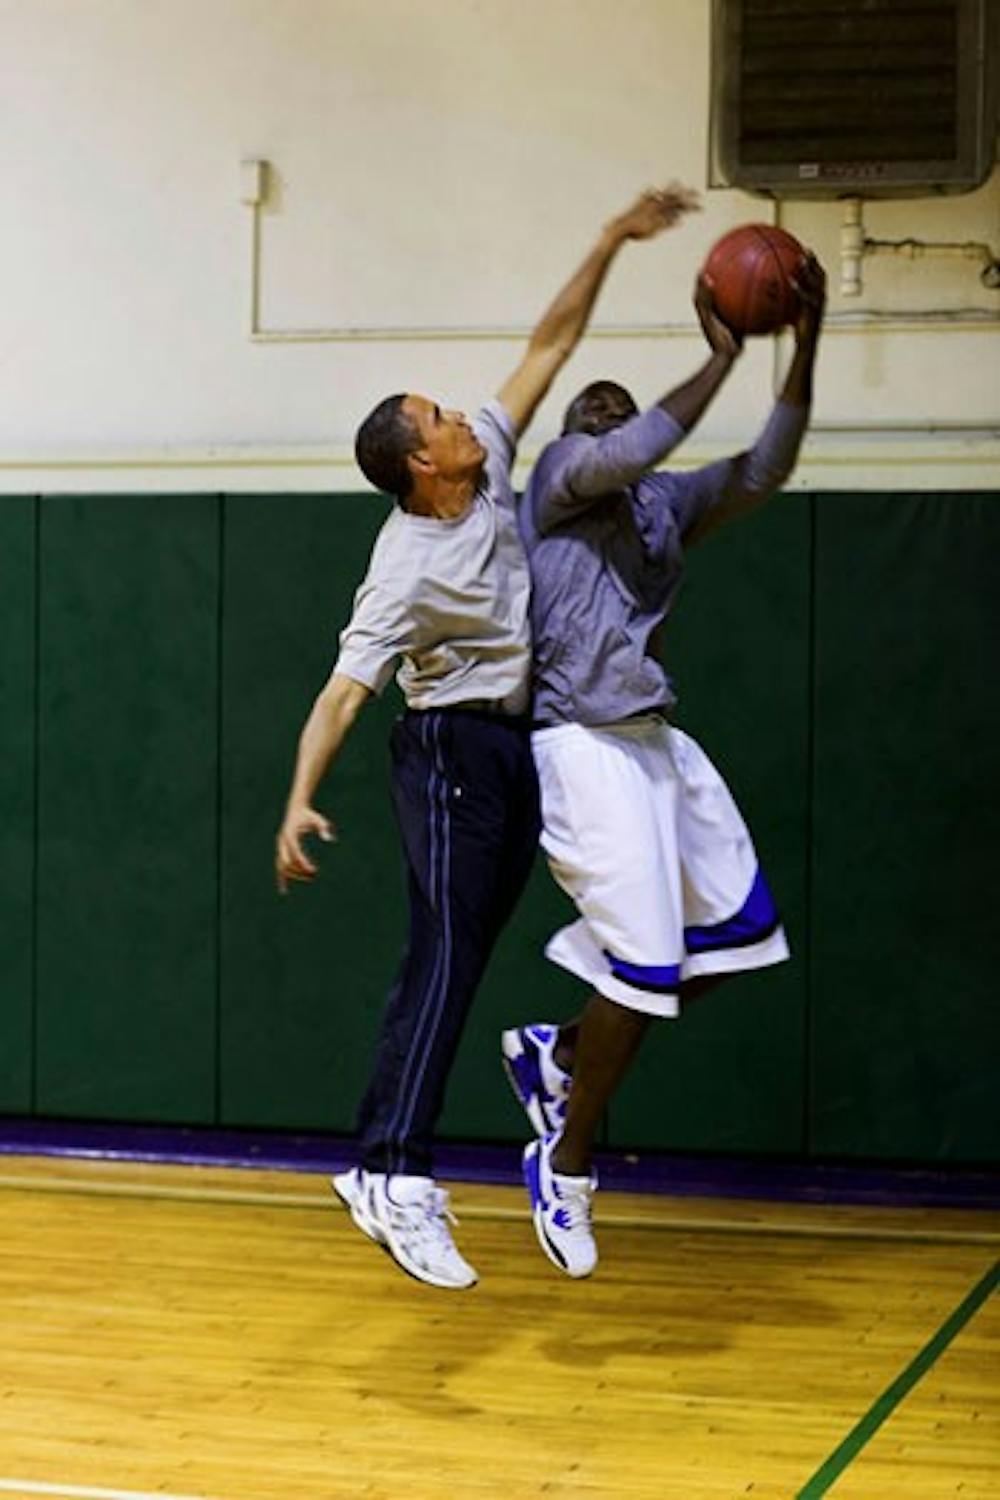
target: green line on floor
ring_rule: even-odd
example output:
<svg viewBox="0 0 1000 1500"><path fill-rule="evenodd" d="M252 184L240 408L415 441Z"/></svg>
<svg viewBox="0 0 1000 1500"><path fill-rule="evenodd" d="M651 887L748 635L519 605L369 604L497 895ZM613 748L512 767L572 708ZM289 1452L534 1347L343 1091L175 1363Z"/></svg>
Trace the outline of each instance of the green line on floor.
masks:
<svg viewBox="0 0 1000 1500"><path fill-rule="evenodd" d="M930 1340L886 1390L882 1393L834 1452L828 1458L797 1494L796 1500L817 1500L826 1493L902 1400L933 1364L1000 1283L1000 1260L980 1280Z"/></svg>

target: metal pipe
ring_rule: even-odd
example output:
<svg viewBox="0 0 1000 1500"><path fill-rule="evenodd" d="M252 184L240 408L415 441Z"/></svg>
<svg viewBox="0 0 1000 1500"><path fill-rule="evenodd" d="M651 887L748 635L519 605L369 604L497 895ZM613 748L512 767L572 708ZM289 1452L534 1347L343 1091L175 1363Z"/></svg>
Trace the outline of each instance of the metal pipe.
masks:
<svg viewBox="0 0 1000 1500"><path fill-rule="evenodd" d="M900 255L910 259L920 258L929 255L980 260L986 264L994 264L995 258L990 247L983 242L926 242L911 238L895 241L866 238L864 242L864 254L879 254Z"/></svg>
<svg viewBox="0 0 1000 1500"><path fill-rule="evenodd" d="M885 240L865 236L862 199L856 197L845 200L840 239L841 261L841 292L843 296L857 296L862 290L861 268L863 257L894 254L912 260L930 256L944 258L960 258L978 261L982 265L981 282L990 289L1000 288L1000 259L986 242L924 241L911 237L900 240Z"/></svg>
<svg viewBox="0 0 1000 1500"><path fill-rule="evenodd" d="M859 295L862 289L861 272L861 263L865 250L865 241L861 198L856 197L845 200L840 239L841 265L840 292L846 297Z"/></svg>

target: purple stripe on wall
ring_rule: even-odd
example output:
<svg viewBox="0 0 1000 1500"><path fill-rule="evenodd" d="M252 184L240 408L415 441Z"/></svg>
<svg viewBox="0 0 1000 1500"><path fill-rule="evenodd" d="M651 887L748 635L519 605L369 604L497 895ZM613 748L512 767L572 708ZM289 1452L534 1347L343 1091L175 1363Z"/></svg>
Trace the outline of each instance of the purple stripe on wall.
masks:
<svg viewBox="0 0 1000 1500"><path fill-rule="evenodd" d="M1000 1173L984 1169L897 1168L865 1164L804 1163L774 1160L676 1156L667 1154L602 1152L596 1160L601 1182L607 1190L816 1203L845 1203L890 1206L1000 1208ZM0 1155L30 1154L195 1165L331 1173L355 1162L354 1142L340 1137L199 1128L147 1126L0 1117ZM437 1146L437 1171L443 1179L520 1185L520 1146L442 1142Z"/></svg>

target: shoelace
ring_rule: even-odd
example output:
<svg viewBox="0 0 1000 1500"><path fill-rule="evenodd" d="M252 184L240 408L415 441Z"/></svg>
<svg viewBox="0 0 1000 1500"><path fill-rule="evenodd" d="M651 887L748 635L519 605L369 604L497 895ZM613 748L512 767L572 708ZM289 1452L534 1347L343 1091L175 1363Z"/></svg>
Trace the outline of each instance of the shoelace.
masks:
<svg viewBox="0 0 1000 1500"><path fill-rule="evenodd" d="M572 1232L579 1229L589 1230L591 1226L593 1185L589 1180L578 1185L566 1186L565 1181L560 1184L557 1213L561 1209L565 1216L565 1227Z"/></svg>
<svg viewBox="0 0 1000 1500"><path fill-rule="evenodd" d="M452 1241L446 1224L458 1225L458 1220L449 1207L449 1195L446 1190L436 1187L429 1190L423 1198L409 1204L402 1205L390 1202L390 1211L399 1226L415 1230L421 1228L430 1229L438 1239L450 1249Z"/></svg>
<svg viewBox="0 0 1000 1500"><path fill-rule="evenodd" d="M427 1217L438 1236L451 1244L451 1237L447 1225L458 1225L458 1219L450 1208L449 1193L445 1190L436 1187L429 1193L424 1201L424 1206Z"/></svg>

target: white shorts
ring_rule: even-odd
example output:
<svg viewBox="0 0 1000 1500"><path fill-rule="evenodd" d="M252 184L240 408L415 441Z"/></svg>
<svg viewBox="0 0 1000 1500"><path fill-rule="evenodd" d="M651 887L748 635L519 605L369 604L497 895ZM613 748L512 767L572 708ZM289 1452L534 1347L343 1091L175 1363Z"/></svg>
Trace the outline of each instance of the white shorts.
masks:
<svg viewBox="0 0 1000 1500"><path fill-rule="evenodd" d="M788 958L788 947L775 904L759 867L750 834L724 781L696 741L655 714L603 728L566 724L534 731L531 741L541 788L544 848L554 877L576 904L581 919L556 933L546 947L546 955L612 1000L635 1010L663 1017L679 1014L678 987L685 978L761 968Z"/></svg>

